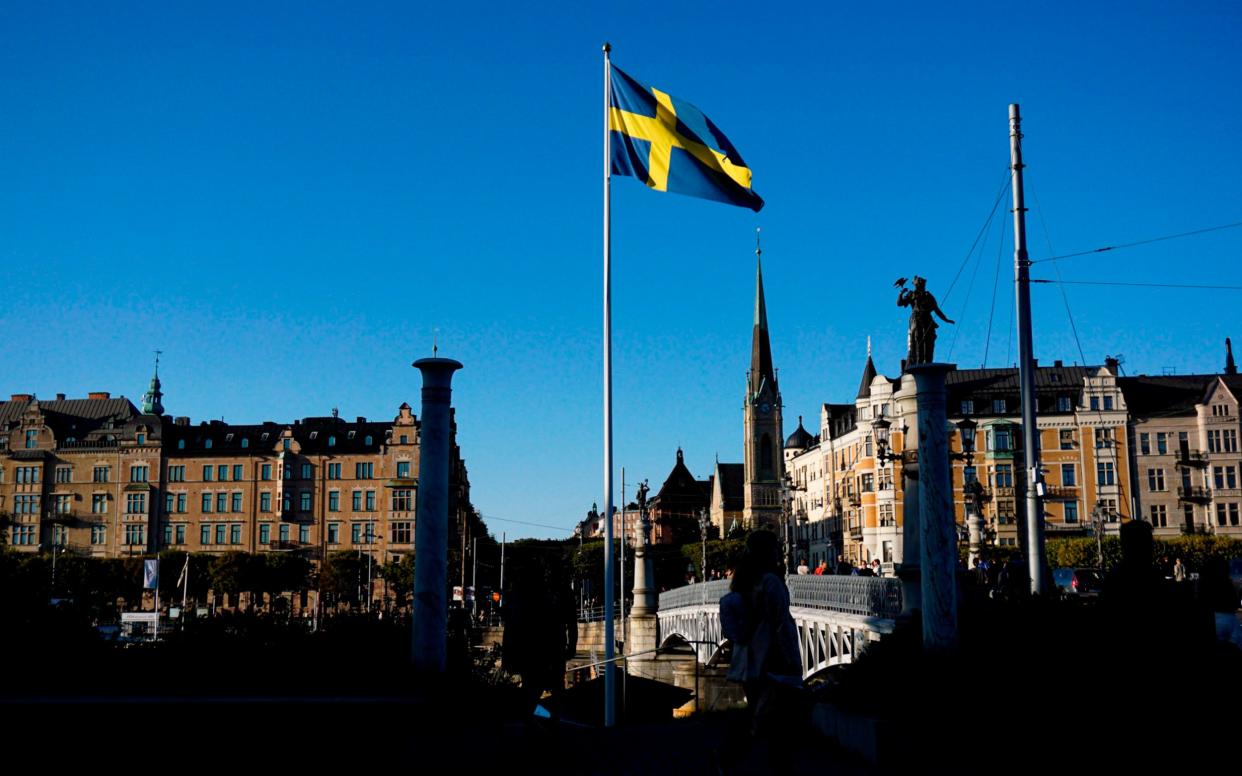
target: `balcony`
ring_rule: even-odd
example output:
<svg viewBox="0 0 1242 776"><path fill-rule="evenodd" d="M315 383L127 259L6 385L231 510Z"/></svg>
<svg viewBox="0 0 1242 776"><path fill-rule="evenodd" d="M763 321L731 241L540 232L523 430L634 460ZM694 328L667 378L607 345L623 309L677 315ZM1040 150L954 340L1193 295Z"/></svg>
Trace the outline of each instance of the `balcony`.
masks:
<svg viewBox="0 0 1242 776"><path fill-rule="evenodd" d="M846 499L849 504L853 506L861 506L861 494L855 493L851 493L847 495Z"/></svg>
<svg viewBox="0 0 1242 776"><path fill-rule="evenodd" d="M1182 448L1175 453L1177 465L1189 467L1206 467L1208 462L1206 454L1201 451L1187 448Z"/></svg>
<svg viewBox="0 0 1242 776"><path fill-rule="evenodd" d="M1208 488L1196 486L1189 487L1179 486L1177 492L1179 500L1189 502L1204 503L1211 500L1211 492Z"/></svg>
<svg viewBox="0 0 1242 776"><path fill-rule="evenodd" d="M294 551L303 549L308 546L296 541L275 539L270 542L268 548L273 551Z"/></svg>
<svg viewBox="0 0 1242 776"><path fill-rule="evenodd" d="M1057 500L1075 500L1079 498L1079 489L1075 486L1045 486L1045 498Z"/></svg>
<svg viewBox="0 0 1242 776"><path fill-rule="evenodd" d="M1015 489L1011 486L1008 487L999 487L995 488L995 495L999 498L1015 498Z"/></svg>
<svg viewBox="0 0 1242 776"><path fill-rule="evenodd" d="M847 535L852 539L860 540L863 536L863 529L862 520L850 522L847 528Z"/></svg>

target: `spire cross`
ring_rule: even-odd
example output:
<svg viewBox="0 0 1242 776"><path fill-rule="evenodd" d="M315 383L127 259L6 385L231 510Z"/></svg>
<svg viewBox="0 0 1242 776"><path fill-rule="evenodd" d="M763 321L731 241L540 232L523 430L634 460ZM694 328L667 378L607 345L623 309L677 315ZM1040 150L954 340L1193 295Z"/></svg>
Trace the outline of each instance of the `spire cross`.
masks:
<svg viewBox="0 0 1242 776"><path fill-rule="evenodd" d="M158 368L161 354L162 355L163 350L154 350L155 358L155 371L157 377L158 375Z"/></svg>

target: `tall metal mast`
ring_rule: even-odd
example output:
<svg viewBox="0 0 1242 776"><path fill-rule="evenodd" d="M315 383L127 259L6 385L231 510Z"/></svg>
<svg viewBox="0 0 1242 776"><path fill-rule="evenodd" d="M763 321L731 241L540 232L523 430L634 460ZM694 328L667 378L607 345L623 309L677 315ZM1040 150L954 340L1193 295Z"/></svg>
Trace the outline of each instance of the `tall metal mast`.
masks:
<svg viewBox="0 0 1242 776"><path fill-rule="evenodd" d="M1044 593L1043 575L1044 557L1044 523L1041 504L1042 478L1037 439L1032 326L1031 320L1029 262L1026 242L1022 155L1019 104L1009 104L1014 228L1015 272L1021 401L1024 458L1027 466L1025 486L1027 554L1032 594Z"/></svg>

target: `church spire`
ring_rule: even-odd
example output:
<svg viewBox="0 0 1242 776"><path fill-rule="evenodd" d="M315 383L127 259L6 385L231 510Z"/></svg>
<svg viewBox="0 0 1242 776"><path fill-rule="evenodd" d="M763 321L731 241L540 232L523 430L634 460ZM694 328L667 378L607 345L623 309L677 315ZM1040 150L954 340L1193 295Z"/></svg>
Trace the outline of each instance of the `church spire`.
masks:
<svg viewBox="0 0 1242 776"><path fill-rule="evenodd" d="M1237 375L1237 369L1232 351L1231 342L1230 338L1226 337L1225 341L1226 349L1226 360L1224 373L1230 375Z"/></svg>
<svg viewBox="0 0 1242 776"><path fill-rule="evenodd" d="M144 413L149 414L160 415L164 415L164 408L162 404L162 396L161 385L158 374L159 357L163 351L155 350L155 367L154 374L150 382L148 391L144 394L142 407Z"/></svg>
<svg viewBox="0 0 1242 776"><path fill-rule="evenodd" d="M762 277L761 258L761 249L759 241L759 230L756 229L756 247L755 251L757 262L756 292L752 340L752 352L750 372L750 387L752 396L756 396L765 385L775 391L776 383L773 369Z"/></svg>
<svg viewBox="0 0 1242 776"><path fill-rule="evenodd" d="M871 391L871 384L877 374L872 357L871 350L871 339L868 335L867 342L867 358L856 399L865 399L870 397Z"/></svg>

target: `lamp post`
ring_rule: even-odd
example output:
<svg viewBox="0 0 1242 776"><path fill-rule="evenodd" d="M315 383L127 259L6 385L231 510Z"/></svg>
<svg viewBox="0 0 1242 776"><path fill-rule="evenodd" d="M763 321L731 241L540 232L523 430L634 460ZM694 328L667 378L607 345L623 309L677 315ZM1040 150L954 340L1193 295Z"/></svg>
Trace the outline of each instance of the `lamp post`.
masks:
<svg viewBox="0 0 1242 776"><path fill-rule="evenodd" d="M701 575L700 580L704 582L708 579L706 570L707 562L706 548L707 534L707 530L709 523L709 516L708 511L704 508L700 508L698 515L698 520L700 529L702 546L701 561Z"/></svg>
<svg viewBox="0 0 1242 776"><path fill-rule="evenodd" d="M1097 563L1099 568L1103 569L1103 564L1102 539L1104 520L1104 512L1102 502L1097 499L1092 511L1092 520L1097 546Z"/></svg>
<svg viewBox="0 0 1242 776"><path fill-rule="evenodd" d="M963 492L971 498L964 522L969 550L969 562L972 566L979 558L983 526L982 508L983 498L982 488L976 479L966 482L966 471L973 468L973 456L977 422L967 415L955 424L958 429L962 451L958 453L950 453L950 460L962 460L965 464L963 475Z"/></svg>

